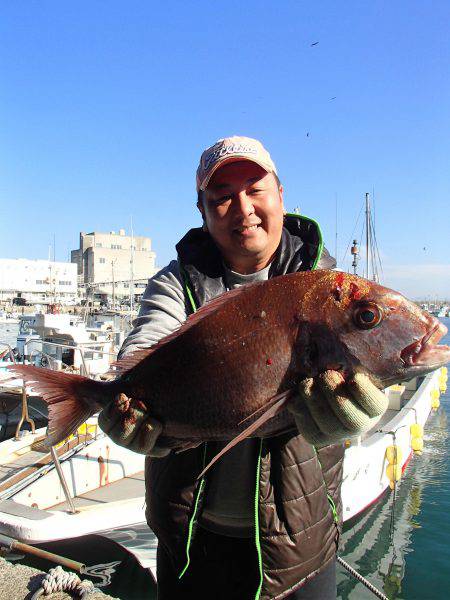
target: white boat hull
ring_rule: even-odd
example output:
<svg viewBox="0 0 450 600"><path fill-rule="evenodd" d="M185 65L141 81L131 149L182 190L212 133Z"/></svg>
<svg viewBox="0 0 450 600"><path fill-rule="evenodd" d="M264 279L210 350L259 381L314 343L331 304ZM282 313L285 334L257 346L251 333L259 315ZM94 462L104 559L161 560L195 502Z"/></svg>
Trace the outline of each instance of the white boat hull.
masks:
<svg viewBox="0 0 450 600"><path fill-rule="evenodd" d="M439 389L440 369L427 376L412 397L401 410L395 411L395 415L377 431L368 436L363 440L359 439L348 448L345 453L342 490L343 512L344 521L351 519L362 512L376 501L389 487L389 480L386 474L386 448L395 444L400 448L402 457L401 465L404 470L412 456L410 426L416 422L424 426L431 412L431 391Z"/></svg>

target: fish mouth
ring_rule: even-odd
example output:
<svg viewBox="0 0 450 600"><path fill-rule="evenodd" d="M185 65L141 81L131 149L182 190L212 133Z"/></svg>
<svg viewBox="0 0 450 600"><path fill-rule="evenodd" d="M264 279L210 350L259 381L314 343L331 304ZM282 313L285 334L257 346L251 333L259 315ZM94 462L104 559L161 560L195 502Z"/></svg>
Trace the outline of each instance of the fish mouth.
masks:
<svg viewBox="0 0 450 600"><path fill-rule="evenodd" d="M407 367L421 367L425 366L430 367L439 366L445 364L450 361L450 347L446 345L437 345L437 343L448 331L446 326L439 321L435 326L430 329L423 337L417 340L402 350L400 356L402 360Z"/></svg>

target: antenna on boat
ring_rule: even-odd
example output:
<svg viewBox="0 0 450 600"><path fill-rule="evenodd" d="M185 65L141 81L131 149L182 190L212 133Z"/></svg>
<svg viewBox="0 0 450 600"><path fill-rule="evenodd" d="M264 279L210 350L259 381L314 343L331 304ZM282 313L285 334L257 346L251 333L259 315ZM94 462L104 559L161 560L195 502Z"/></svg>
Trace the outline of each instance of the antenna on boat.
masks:
<svg viewBox="0 0 450 600"><path fill-rule="evenodd" d="M354 274L356 275L356 271L359 260L359 249L356 238L355 240L354 238L353 243L351 250L351 253L353 257L352 265Z"/></svg>

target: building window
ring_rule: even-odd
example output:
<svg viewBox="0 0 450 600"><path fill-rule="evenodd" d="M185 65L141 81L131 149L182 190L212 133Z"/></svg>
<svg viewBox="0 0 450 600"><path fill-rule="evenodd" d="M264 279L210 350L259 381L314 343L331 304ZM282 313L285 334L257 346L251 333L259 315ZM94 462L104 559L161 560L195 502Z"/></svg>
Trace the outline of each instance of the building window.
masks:
<svg viewBox="0 0 450 600"><path fill-rule="evenodd" d="M45 284L46 283L45 280L37 279L36 282L36 284L41 285Z"/></svg>
<svg viewBox="0 0 450 600"><path fill-rule="evenodd" d="M95 245L97 247L102 247L102 243L97 242Z"/></svg>
<svg viewBox="0 0 450 600"><path fill-rule="evenodd" d="M59 283L59 285L63 286L66 285L66 286L71 285L71 281L69 280L60 280Z"/></svg>
<svg viewBox="0 0 450 600"><path fill-rule="evenodd" d="M105 264L106 260L105 258L99 258L99 263L101 264Z"/></svg>
<svg viewBox="0 0 450 600"><path fill-rule="evenodd" d="M112 244L111 247L111 249L122 249L122 246L117 244Z"/></svg>
<svg viewBox="0 0 450 600"><path fill-rule="evenodd" d="M129 283L124 282L123 285L124 288L129 288Z"/></svg>

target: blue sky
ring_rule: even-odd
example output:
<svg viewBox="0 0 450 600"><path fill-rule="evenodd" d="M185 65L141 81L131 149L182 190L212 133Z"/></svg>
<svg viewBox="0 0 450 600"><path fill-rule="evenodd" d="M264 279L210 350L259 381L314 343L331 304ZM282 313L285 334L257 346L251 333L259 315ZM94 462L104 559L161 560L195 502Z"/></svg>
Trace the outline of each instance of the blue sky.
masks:
<svg viewBox="0 0 450 600"><path fill-rule="evenodd" d="M449 196L450 118L450 5L447 1L347 2L178 2L55 2L4 2L0 24L1 51L0 128L0 257L46 258L55 234L57 259L66 260L70 249L77 247L79 231L128 229L132 214L136 234L150 236L161 267L174 256L173 246L187 229L201 223L195 207L195 171L200 153L220 137L236 134L260 138L274 157L284 188L287 209L299 206L303 213L320 221L328 247L335 252L335 198L338 205L338 257L340 265L354 227L366 192L374 192L378 243L382 254L386 283L411 296L450 296Z"/></svg>

